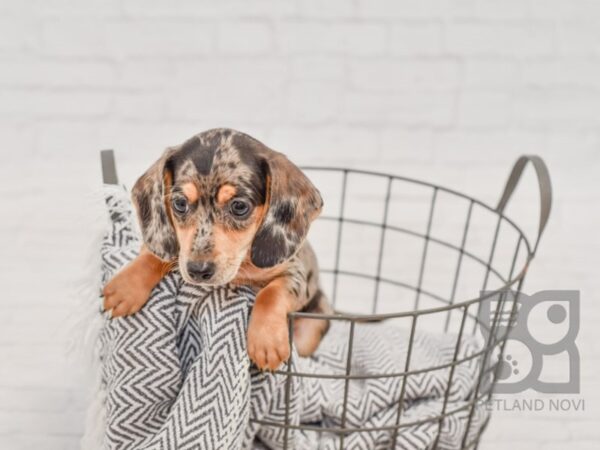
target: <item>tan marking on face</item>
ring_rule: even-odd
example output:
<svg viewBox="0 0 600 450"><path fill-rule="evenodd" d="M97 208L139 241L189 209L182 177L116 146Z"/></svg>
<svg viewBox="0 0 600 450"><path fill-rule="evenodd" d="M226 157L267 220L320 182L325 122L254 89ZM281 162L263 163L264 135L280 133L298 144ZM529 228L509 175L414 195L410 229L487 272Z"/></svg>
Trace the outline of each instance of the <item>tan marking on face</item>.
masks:
<svg viewBox="0 0 600 450"><path fill-rule="evenodd" d="M229 184L223 184L225 185L221 186L217 194L217 202L220 204L224 204L236 195L236 188L233 186Z"/></svg>
<svg viewBox="0 0 600 450"><path fill-rule="evenodd" d="M180 248L180 252L185 258L190 253L197 230L197 226L193 225L185 226L175 223L175 227L176 233Z"/></svg>
<svg viewBox="0 0 600 450"><path fill-rule="evenodd" d="M190 203L194 203L198 201L199 194L198 190L195 184L191 182L188 182L182 185L182 191Z"/></svg>
<svg viewBox="0 0 600 450"><path fill-rule="evenodd" d="M182 226L176 222L174 226L179 246L179 253L178 264L182 275L185 280L189 282L192 281L187 271L187 265L189 261L189 257L195 237L197 233L197 224L192 225Z"/></svg>
<svg viewBox="0 0 600 450"><path fill-rule="evenodd" d="M245 229L239 230L226 229L220 224L214 224L212 231L212 237L214 245L212 257L217 266L217 272L215 278L223 282L229 282L237 276L241 265L249 252L255 235L261 222L264 212L264 206L257 206L253 212L251 221Z"/></svg>
<svg viewBox="0 0 600 450"><path fill-rule="evenodd" d="M230 230L225 230L221 225L215 225L213 228L214 250L216 256L237 258L240 253L245 253L247 247L250 243L254 234L252 229L247 229L242 231Z"/></svg>
<svg viewBox="0 0 600 450"><path fill-rule="evenodd" d="M258 228L262 213L263 207L258 206L252 213L254 219L248 227L242 230L225 230L220 224L216 224L213 228L214 250L216 257L223 255L226 257L232 257L236 258L241 252L245 256Z"/></svg>

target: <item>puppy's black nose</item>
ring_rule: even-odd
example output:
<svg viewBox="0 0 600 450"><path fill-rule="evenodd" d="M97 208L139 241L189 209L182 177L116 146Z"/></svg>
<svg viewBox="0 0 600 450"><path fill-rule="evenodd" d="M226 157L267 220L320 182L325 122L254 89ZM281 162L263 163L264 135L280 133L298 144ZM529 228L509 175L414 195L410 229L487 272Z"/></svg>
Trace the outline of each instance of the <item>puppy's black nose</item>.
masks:
<svg viewBox="0 0 600 450"><path fill-rule="evenodd" d="M201 261L197 262L189 262L187 265L187 270L189 274L194 280L199 281L208 281L214 275L215 269L215 264L212 262Z"/></svg>

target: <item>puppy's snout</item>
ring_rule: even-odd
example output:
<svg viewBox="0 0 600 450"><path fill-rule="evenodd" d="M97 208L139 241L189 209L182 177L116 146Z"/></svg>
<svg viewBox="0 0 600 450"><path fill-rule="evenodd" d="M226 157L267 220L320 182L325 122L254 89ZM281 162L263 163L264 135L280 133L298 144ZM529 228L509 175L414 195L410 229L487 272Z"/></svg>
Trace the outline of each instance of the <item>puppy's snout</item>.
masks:
<svg viewBox="0 0 600 450"><path fill-rule="evenodd" d="M203 261L196 262L189 262L187 265L187 270L190 276L195 280L199 282L206 281L210 280L213 276L215 272L215 265L213 262Z"/></svg>

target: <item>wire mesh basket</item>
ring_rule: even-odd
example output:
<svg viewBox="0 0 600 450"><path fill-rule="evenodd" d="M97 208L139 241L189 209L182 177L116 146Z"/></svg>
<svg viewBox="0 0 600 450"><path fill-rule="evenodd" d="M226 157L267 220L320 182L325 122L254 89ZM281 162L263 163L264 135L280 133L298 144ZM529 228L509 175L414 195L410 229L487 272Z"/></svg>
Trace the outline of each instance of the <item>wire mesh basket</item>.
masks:
<svg viewBox="0 0 600 450"><path fill-rule="evenodd" d="M317 254L321 270L321 287L337 312L328 315L302 312L289 313L290 331L296 317L347 324L344 364L339 374L300 371L293 361L274 373L284 378L285 397L280 420L249 418L255 425L270 428L284 434L281 444L286 449L294 446L293 434L297 432L330 433L338 437L335 447L345 449L345 436L351 433L386 432L389 436L387 448L476 448L489 421L489 414L482 420L474 420L476 409L490 400L499 377L502 359L509 332L518 315L520 293L529 264L535 254L550 214L552 193L548 170L542 159L536 156L521 156L514 165L497 206L492 207L474 198L441 186L409 178L359 170L332 168L304 168L305 172L320 189L325 201L324 212L312 226L309 238ZM391 322L406 330L406 353L398 371L356 375L351 364L357 329L373 322ZM299 379L333 379L343 384L343 400L339 425L291 422L291 386ZM355 426L347 422L350 382L355 379L365 383L378 378L397 380L401 387L399 398L395 400L394 423L379 427ZM540 192L540 215L535 240L531 243L520 227L505 214L505 209L528 163L535 169ZM408 378L441 370L447 377L439 410L417 421L406 418L406 388ZM451 354L448 362L428 367L413 368L415 336L424 331L448 337ZM449 399L455 375L463 364L475 364L473 387L466 401L455 409ZM426 424L438 430L433 442L420 446L398 445L397 437L406 428ZM459 415L464 431L453 445L446 446L439 441L444 420ZM117 183L116 170L112 150L102 153L104 183ZM460 352L469 336L480 336L481 347L466 356ZM293 332L289 334L293 346Z"/></svg>
<svg viewBox="0 0 600 450"><path fill-rule="evenodd" d="M286 377L287 393L294 379L304 377L340 378L345 385L341 426L331 427L290 423L289 417L289 397L282 421L255 421L285 431L284 446L291 446L287 435L300 430L321 430L339 435L339 448L345 448L344 436L351 432L369 433L375 429L346 425L349 380L358 378L395 377L403 384L394 424L385 428L392 436L391 443L397 446L396 436L403 428L415 425L404 417L404 395L407 379L415 374L443 369L449 379L440 412L424 420L441 429L444 419L460 412L466 419L465 431L460 441L460 448L476 448L490 416L473 430L472 424L475 408L490 400L499 374L500 364L510 328L499 324L513 323L518 313L518 298L529 264L535 253L549 216L551 205L551 186L547 167L538 156L522 156L516 161L497 206L493 207L464 194L437 185L403 177L358 170L331 168L304 168L305 172L321 190L325 203L323 214L314 224L309 237L318 256L322 275L322 288L338 313L328 315L297 312L289 314L290 328L294 318L323 319L348 323L345 375L338 375L298 372L291 363L277 373ZM356 329L371 321L392 321L410 330L408 348L401 372L354 376L351 361ZM540 219L535 240L532 244L518 225L505 215L505 208L528 162L535 168L540 191ZM413 370L410 363L414 337L421 329L446 334L455 340L453 356L448 364ZM477 375L468 401L458 410L451 409L448 399L456 368L469 361L477 361ZM482 346L479 351L467 357L459 357L461 346L468 335L481 335ZM437 438L432 448L438 448Z"/></svg>

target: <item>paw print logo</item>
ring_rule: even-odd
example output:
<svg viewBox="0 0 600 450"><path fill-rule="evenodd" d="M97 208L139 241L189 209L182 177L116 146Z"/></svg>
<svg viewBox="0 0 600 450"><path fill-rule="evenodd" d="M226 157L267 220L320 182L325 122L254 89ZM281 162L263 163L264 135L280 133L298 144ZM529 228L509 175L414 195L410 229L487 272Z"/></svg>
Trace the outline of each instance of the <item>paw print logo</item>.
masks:
<svg viewBox="0 0 600 450"><path fill-rule="evenodd" d="M491 358L487 363L496 365L497 383L495 391L499 393L518 393L530 389L543 393L579 393L580 383L580 365L578 349L575 342L579 329L579 291L542 291L530 296L522 293L503 292L496 295L492 294L489 301L482 304L479 317L481 333L487 339L498 311L495 333L496 339L501 340L508 336L505 349L522 348L519 352L511 350L501 358ZM563 370L560 377L544 376L544 364L552 368L551 375L556 375L557 370ZM515 301L516 317L509 314ZM545 381L558 379L567 381Z"/></svg>
<svg viewBox="0 0 600 450"><path fill-rule="evenodd" d="M503 356L499 363L498 374L498 380L505 380L509 378L513 375L518 375L519 373L518 365L518 361L514 360L510 354Z"/></svg>

